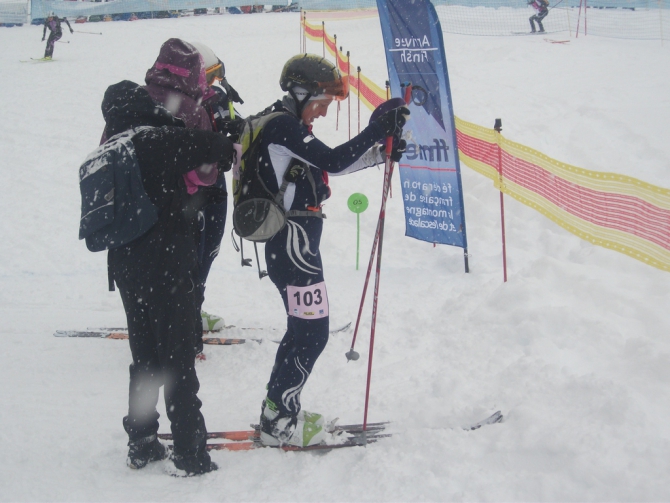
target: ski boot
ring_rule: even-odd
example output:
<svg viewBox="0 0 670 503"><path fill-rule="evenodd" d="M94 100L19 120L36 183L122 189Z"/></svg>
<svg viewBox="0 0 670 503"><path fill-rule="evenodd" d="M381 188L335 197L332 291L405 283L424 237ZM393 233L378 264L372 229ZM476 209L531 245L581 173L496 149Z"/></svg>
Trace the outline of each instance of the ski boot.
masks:
<svg viewBox="0 0 670 503"><path fill-rule="evenodd" d="M272 447L285 445L301 447L308 447L322 443L326 437L326 432L322 425L306 421L303 414L303 419L299 419L298 415L294 416L281 416L273 402L266 398L266 402L263 408L260 420L260 440L263 445Z"/></svg>
<svg viewBox="0 0 670 503"><path fill-rule="evenodd" d="M204 311L201 311L201 315L203 327L203 331L219 331L223 329L225 325L224 323L224 319L218 316L210 314Z"/></svg>

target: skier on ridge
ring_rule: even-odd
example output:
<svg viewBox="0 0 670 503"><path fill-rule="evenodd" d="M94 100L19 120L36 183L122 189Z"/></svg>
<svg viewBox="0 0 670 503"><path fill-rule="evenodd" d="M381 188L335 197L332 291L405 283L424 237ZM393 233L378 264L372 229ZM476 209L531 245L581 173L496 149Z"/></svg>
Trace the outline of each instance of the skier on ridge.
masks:
<svg viewBox="0 0 670 503"><path fill-rule="evenodd" d="M50 31L50 33L45 50L44 59L47 60L51 60L54 52L55 44L62 36L61 20L65 22L70 30L73 34L73 30L68 22L67 18L60 18L52 12L51 12L45 21L44 25L42 41L46 40L45 39L47 27Z"/></svg>

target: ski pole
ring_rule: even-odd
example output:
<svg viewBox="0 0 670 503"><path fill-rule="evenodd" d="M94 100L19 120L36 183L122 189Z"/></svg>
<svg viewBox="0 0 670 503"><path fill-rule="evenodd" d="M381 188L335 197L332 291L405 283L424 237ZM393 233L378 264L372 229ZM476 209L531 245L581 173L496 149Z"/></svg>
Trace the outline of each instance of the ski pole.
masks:
<svg viewBox="0 0 670 503"><path fill-rule="evenodd" d="M103 34L100 32L92 32L76 30L73 30L74 33L90 34L101 35Z"/></svg>
<svg viewBox="0 0 670 503"><path fill-rule="evenodd" d="M379 225L379 237L378 241L375 283L374 289L370 340L366 391L364 413L363 428L364 436L367 429L367 423L372 364L374 345L374 340L376 325L376 320L381 267L383 236L385 216L386 202L387 198L383 197L381 205ZM386 158L385 169L384 194L387 195L390 187L392 164L390 159L393 142L393 136L387 138L386 143Z"/></svg>
<svg viewBox="0 0 670 503"><path fill-rule="evenodd" d="M360 355L354 349L363 308L370 276L375 257L375 253L377 250L377 246L379 238L381 221L381 211L380 215L375 233L370 257L363 289L361 301L358 313L353 337L350 349L345 355L348 361L353 360L355 361L359 359ZM386 195L383 191L382 197L383 201ZM391 165L390 169L392 173L393 166Z"/></svg>
<svg viewBox="0 0 670 503"><path fill-rule="evenodd" d="M354 349L363 308L372 267L379 238L380 232L380 227L382 224L382 214L380 210L380 215L374 237L372 249L365 280L360 304L350 350L345 355L348 361L352 360L356 361L361 356ZM412 88L411 83L404 84L404 102L409 105L411 98L411 92ZM390 179L389 186L382 195L383 206L390 190ZM393 164L391 161L390 166L390 176L392 176L393 168ZM391 150L387 144L386 152L390 155ZM387 80L387 89L389 84Z"/></svg>

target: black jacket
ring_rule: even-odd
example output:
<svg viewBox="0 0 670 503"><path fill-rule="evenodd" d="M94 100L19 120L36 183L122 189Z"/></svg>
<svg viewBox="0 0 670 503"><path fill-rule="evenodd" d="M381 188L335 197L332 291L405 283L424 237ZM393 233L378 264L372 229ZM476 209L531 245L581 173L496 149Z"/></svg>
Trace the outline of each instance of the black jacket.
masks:
<svg viewBox="0 0 670 503"><path fill-rule="evenodd" d="M194 279L197 269L198 211L207 201L206 191L200 190L192 196L187 193L183 175L206 163L230 164L233 150L232 143L221 134L175 127L181 122L174 118L162 107L153 102L146 91L135 84L125 81L108 88L102 106L108 132L110 136L126 129L145 125L154 127L140 132L132 138L139 164L145 191L158 211L158 221L147 233L127 245L109 251L110 276L117 278L121 275L128 281L138 282L145 286L168 286Z"/></svg>

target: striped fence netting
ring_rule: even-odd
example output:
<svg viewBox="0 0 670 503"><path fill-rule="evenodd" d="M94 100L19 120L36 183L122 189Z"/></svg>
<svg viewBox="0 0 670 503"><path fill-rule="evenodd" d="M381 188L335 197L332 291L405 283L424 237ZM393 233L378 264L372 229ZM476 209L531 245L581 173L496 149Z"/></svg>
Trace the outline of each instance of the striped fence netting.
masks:
<svg viewBox="0 0 670 503"><path fill-rule="evenodd" d="M668 35L670 28L670 2L666 0L608 0L601 2L586 0L550 0L551 4L547 15L542 21L546 33L565 33L573 36L590 35L617 38L661 40ZM486 0L458 1L438 0L434 2L442 28L445 33L485 36L505 36L524 35L530 32L531 27L529 18L536 13L534 8L526 4L525 0Z"/></svg>
<svg viewBox="0 0 670 503"><path fill-rule="evenodd" d="M623 253L659 269L670 271L670 190L655 186L625 175L591 171L560 162L526 146L510 141L495 131L456 118L457 136L460 159L469 167L493 180L496 187L504 193L533 208L574 234L594 244Z"/></svg>
<svg viewBox="0 0 670 503"><path fill-rule="evenodd" d="M308 20L310 14L306 11L303 15L302 22L305 37L313 41L323 44L324 50L331 54L335 58L337 66L343 75L349 75L350 90L358 97L363 104L371 110L373 110L380 104L387 99L387 92L357 70L359 68L354 66L347 54L344 53L338 49L335 36L329 35L325 30L323 22L318 25L311 24ZM376 9L374 11L366 10L357 11L350 15L362 18L371 15L378 16ZM339 17L336 19L345 19ZM321 15L318 19L322 19Z"/></svg>
<svg viewBox="0 0 670 503"><path fill-rule="evenodd" d="M565 229L593 244L620 252L662 270L670 271L670 189L664 189L625 175L587 170L558 161L528 147L509 140L496 131L461 120L455 117L460 162L491 179L499 190L541 213ZM313 15L303 13L302 25L306 37L325 46L325 50L335 57L342 74L350 74L351 90L371 110L388 98L386 91L357 71L353 74L353 65L337 46L335 39L326 32L323 14ZM348 15L362 17L369 15L363 9ZM307 19L322 20L320 25L312 24Z"/></svg>

